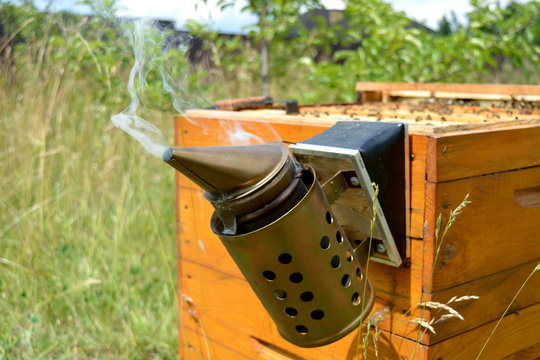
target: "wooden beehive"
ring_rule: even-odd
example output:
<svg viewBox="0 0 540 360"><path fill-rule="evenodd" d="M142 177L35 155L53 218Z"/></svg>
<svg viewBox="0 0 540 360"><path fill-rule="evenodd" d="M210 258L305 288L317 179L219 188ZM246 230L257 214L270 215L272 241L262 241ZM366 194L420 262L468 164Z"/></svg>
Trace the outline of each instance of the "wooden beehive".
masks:
<svg viewBox="0 0 540 360"><path fill-rule="evenodd" d="M320 133L339 120L404 121L409 123L410 165L410 225L408 237L410 251L403 265L398 268L371 262L368 276L374 284L377 297L372 315L383 319L378 325L378 354L380 358L409 359L414 352L415 359L474 359L497 322L526 278L540 261L540 87L528 86L358 83L358 103L309 106L300 106L300 114L288 115L278 107L240 111L194 110L176 119L176 141L178 146L218 146L223 138L219 120L238 120L249 129L264 121L272 125L285 143L295 143ZM176 186L177 195L180 328L180 358L185 359L353 359L362 357L365 327L328 346L309 349L296 347L281 338L271 320L221 243L208 226L212 208L198 188L181 175L177 175ZM540 274L534 274L512 305L482 355L482 359L535 359L540 357ZM450 318L433 325L436 332L422 331L410 320L420 317L421 311L416 305L421 301L446 303L453 298L478 295L478 299L449 303L464 319ZM435 264L435 232L437 216L442 213L443 225L451 210L460 204L467 193L471 202L449 231ZM440 310L426 310L423 315L427 322L440 315ZM368 358L375 359L373 342L370 336Z"/></svg>

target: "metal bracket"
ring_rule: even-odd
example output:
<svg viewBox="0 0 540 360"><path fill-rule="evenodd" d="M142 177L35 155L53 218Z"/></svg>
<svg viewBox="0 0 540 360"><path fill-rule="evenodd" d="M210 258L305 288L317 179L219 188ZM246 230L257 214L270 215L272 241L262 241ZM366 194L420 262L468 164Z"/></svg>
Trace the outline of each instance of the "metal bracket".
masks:
<svg viewBox="0 0 540 360"><path fill-rule="evenodd" d="M340 122L330 129L315 137L289 147L296 160L313 167L322 186L325 194L339 222L346 233L353 246L367 252L366 242L372 235L372 242L370 258L374 261L398 267L406 253L406 242L405 231L408 224L408 168L406 162L408 155L408 147L406 125L396 127L396 123L381 127L382 123L356 122ZM379 196L375 198L374 181L379 184ZM376 165L366 166L363 156ZM377 212L372 229L373 208ZM391 213L392 221L388 221L386 212ZM386 169L387 173L380 175L381 169ZM331 146L338 143L344 147ZM374 176L370 176L369 170L373 171ZM393 150L393 156L387 156ZM382 168L381 162L386 162Z"/></svg>

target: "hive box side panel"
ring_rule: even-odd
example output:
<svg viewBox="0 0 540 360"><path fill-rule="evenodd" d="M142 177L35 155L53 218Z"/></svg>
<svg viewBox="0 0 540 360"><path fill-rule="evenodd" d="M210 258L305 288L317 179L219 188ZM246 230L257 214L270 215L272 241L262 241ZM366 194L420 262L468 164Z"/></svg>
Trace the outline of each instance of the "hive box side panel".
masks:
<svg viewBox="0 0 540 360"><path fill-rule="evenodd" d="M527 348L520 350L513 354L507 356L502 360L538 360L540 357L540 342L536 344Z"/></svg>
<svg viewBox="0 0 540 360"><path fill-rule="evenodd" d="M184 349L180 353L180 359L213 359L217 360L240 359L257 359L257 353L253 350L248 352L247 354L239 352L236 349L209 338L204 334L198 332L192 329L186 328L182 340L186 345Z"/></svg>
<svg viewBox="0 0 540 360"><path fill-rule="evenodd" d="M202 191L183 176L177 176L177 197L179 261L180 267L179 279L180 299L183 303L182 317L188 325L181 325L188 329L195 329L202 334L206 333L199 327L205 320L195 321L192 314L200 312L189 308L182 295L193 301L196 306L202 303L205 310L199 314L210 312L210 323L219 325L214 332L217 337L236 332L240 322L251 325L243 332L245 336L255 336L262 326L266 326L267 331L264 340L270 343L283 341L277 334L275 328L241 274L237 267L215 235L210 230L208 225L212 207L204 198ZM374 282L379 294L376 309L393 308L392 315L381 324L381 328L392 329L393 324L401 323L394 338L402 343L412 344L410 339L416 339L416 327L406 323L402 313L419 301L422 279L422 253L423 245L421 240L413 240L411 247L413 256L407 267L395 268L373 263L370 269L370 277ZM204 136L200 136L200 129L181 118L177 118L177 144L189 146L219 145L220 139L216 132L209 132ZM240 306L247 306L243 299L250 296L255 299L249 307L250 312L237 315L232 320L225 315L238 309L231 304L225 308L221 305L209 306L206 301L218 300L230 292L229 282L239 281L238 291L242 293ZM274 126L285 142L296 142L317 134L329 126L286 124L274 124ZM416 173L420 182L417 193L418 198L422 197L425 175L425 143L421 139L413 145L420 170L411 167L411 173ZM205 118L194 120L205 122L208 129L214 128L218 120ZM222 292L214 292L215 288L203 284L220 283L218 287ZM410 202L423 207L423 199ZM424 208L417 210L419 224ZM251 320L262 314L266 315L266 319ZM194 280L194 273L203 278ZM425 336L420 341L427 342L429 337ZM409 335L409 340L397 335ZM291 344L285 343L285 348ZM191 287L191 292L186 287Z"/></svg>
<svg viewBox="0 0 540 360"><path fill-rule="evenodd" d="M540 125L525 127L509 128L487 131L488 130L446 134L433 136L429 144L428 155L428 182L442 182L501 172L511 170L536 166L540 165Z"/></svg>
<svg viewBox="0 0 540 360"><path fill-rule="evenodd" d="M248 339L256 338L284 351L308 359L345 359L356 353L358 345L357 336L359 332L355 331L344 338L326 346L315 348L299 348L282 339L270 317L266 312L245 280L229 276L187 261L183 261L183 280L184 284L183 309L184 328L196 331L205 337L226 345L238 352L247 356L251 356L252 346ZM389 350L393 353L405 353L410 354L411 344L414 345L414 340L404 338L394 334ZM410 338L414 339L417 333L415 327L409 326ZM208 343L200 343L200 352L207 352ZM362 337L367 333L364 328Z"/></svg>
<svg viewBox="0 0 540 360"><path fill-rule="evenodd" d="M519 314L515 313L511 313L504 317L485 348L480 359L485 360L501 359L512 354L535 345L539 342L538 324L540 323L540 303L521 310ZM495 327L497 321L494 321L437 344L430 347L429 352L429 359L476 359L493 328Z"/></svg>
<svg viewBox="0 0 540 360"><path fill-rule="evenodd" d="M473 84L469 83L465 84L455 83L410 83L388 82L356 82L356 91L382 91L405 90L436 92L478 93L483 94L523 95L540 95L540 86L534 85L495 84Z"/></svg>
<svg viewBox="0 0 540 360"><path fill-rule="evenodd" d="M450 288L494 273L540 259L540 206L524 206L517 201L516 194L524 190L537 188L540 184L540 167L518 170L440 183L426 183L426 214L424 272L424 288L435 292ZM436 220L441 213L444 227L451 211L461 203L466 194L470 194L470 204L466 206L450 229L440 248L440 252L431 283L431 267L437 248L435 236Z"/></svg>
<svg viewBox="0 0 540 360"><path fill-rule="evenodd" d="M416 135L412 134L410 137L410 177L411 187L410 191L411 195L410 204L410 237L421 239L424 235L425 195L425 187L428 139L426 136Z"/></svg>
<svg viewBox="0 0 540 360"><path fill-rule="evenodd" d="M438 303L447 304L463 317L463 320L453 317L435 324L436 334L430 334L430 345L437 343L498 319L512 301L514 296L534 268L538 265L538 261L534 261L509 269L445 290L431 294L430 301ZM509 312L512 313L536 304L540 303L540 276L533 276L510 307ZM436 310L431 313L432 318L439 318L448 312L444 310ZM540 331L537 339L540 341Z"/></svg>
<svg viewBox="0 0 540 360"><path fill-rule="evenodd" d="M276 139L276 133L285 144L296 143L316 135L331 127L334 123L330 121L312 122L305 120L284 122L282 118L273 123L271 119L267 122L256 120L257 116L251 116L252 120L228 120L211 118L212 112L202 111L206 116L197 117L195 112L187 119L181 115L175 118L176 137L175 142L178 146L215 146L227 141L227 137L224 133L224 128L233 128L238 125L244 126L247 130L254 129L263 135L262 140L271 141ZM427 150L427 138L421 135L411 134L409 138L410 152L414 160L409 164L411 198L409 199L410 209L410 228L407 235L413 238L422 238L424 222L424 193L426 172ZM185 186L190 182L181 180L181 186ZM268 129L267 124L271 125L273 130ZM244 119L247 114L243 114Z"/></svg>

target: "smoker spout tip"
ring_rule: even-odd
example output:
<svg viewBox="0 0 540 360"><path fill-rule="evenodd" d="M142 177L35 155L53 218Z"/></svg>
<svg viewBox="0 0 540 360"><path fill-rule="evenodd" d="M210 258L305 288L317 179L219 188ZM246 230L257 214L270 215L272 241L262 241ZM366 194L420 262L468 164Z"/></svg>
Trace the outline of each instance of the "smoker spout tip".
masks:
<svg viewBox="0 0 540 360"><path fill-rule="evenodd" d="M172 148L168 148L163 152L162 157L163 161L167 162L167 163L171 160L173 156L173 152Z"/></svg>

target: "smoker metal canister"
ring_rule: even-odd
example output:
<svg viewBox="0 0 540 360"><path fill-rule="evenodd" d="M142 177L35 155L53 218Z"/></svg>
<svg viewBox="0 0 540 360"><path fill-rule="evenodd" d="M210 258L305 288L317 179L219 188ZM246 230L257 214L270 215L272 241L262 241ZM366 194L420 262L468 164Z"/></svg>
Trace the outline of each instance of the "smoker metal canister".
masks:
<svg viewBox="0 0 540 360"><path fill-rule="evenodd" d="M354 330L369 313L373 305L374 295L372 285L365 277L362 269L344 232L337 222L319 184L311 169L304 171L303 181L310 188L303 199L276 221L249 233L237 235L225 235L221 233L222 224L218 216L214 213L211 224L212 230L217 234L274 321L281 336L291 343L303 347L313 347L325 345L337 340ZM365 288L365 301L361 300Z"/></svg>

